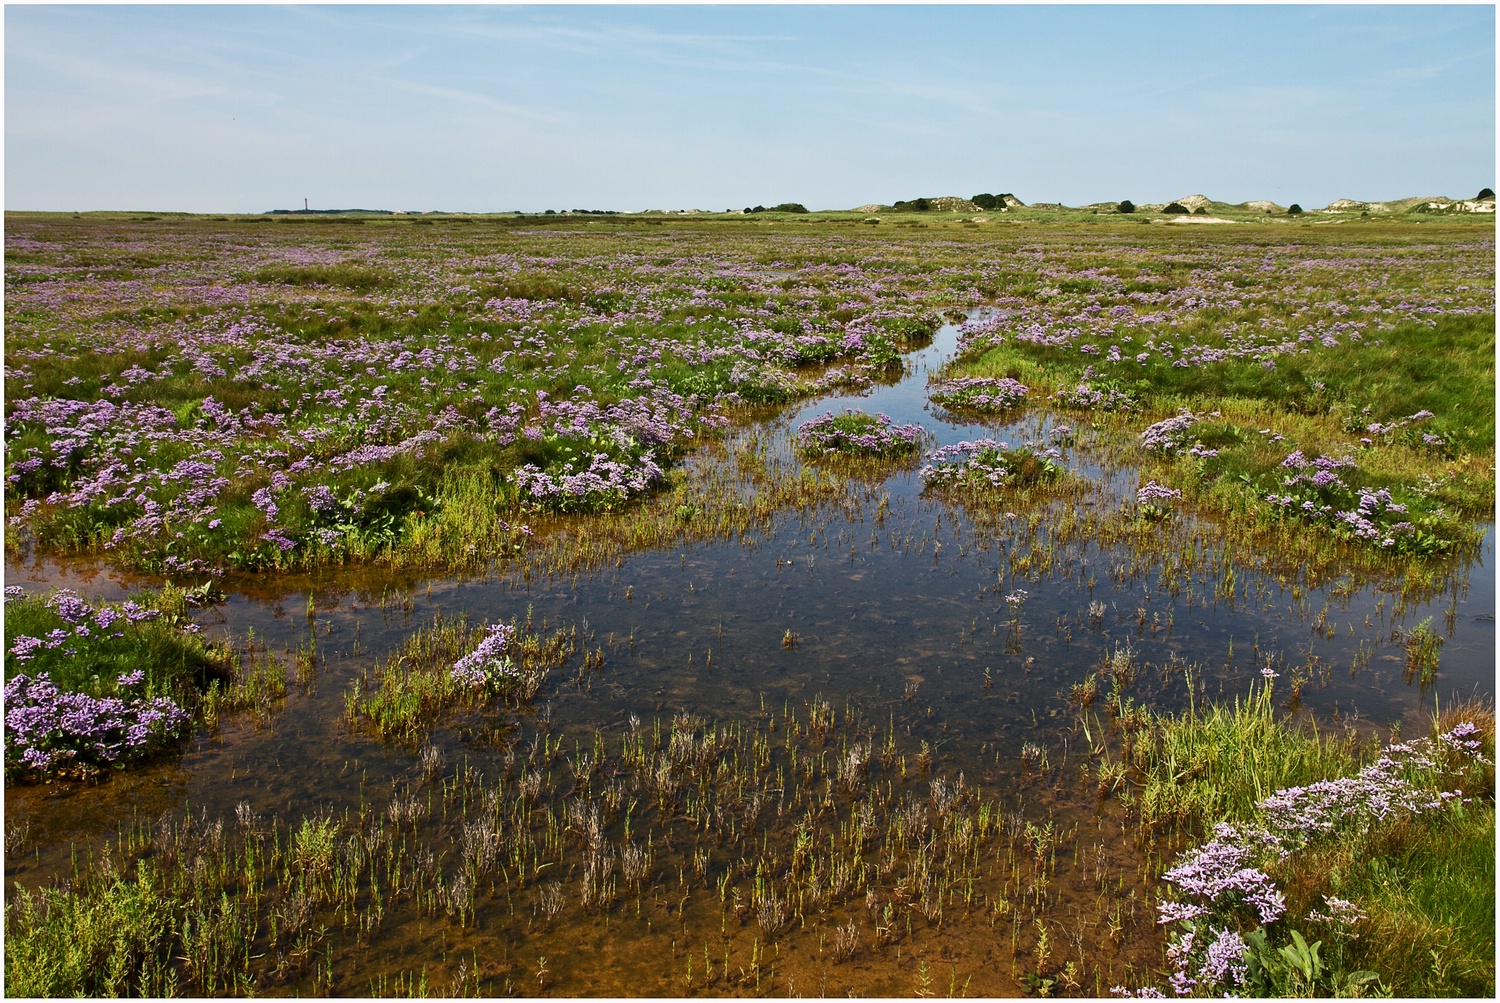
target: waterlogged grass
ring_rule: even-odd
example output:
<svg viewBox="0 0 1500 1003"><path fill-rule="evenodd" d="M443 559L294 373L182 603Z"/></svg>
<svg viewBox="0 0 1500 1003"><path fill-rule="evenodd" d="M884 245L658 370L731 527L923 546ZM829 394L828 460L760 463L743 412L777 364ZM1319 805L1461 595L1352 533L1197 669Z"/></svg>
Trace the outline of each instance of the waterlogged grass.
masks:
<svg viewBox="0 0 1500 1003"><path fill-rule="evenodd" d="M940 493L971 496L993 493L1001 489L1027 489L1054 484L1064 479L1062 469L1055 460L1061 454L1055 449L1039 450L1026 446L1010 448L1007 443L987 439L944 446L928 456L920 474L928 486Z"/></svg>
<svg viewBox="0 0 1500 1003"><path fill-rule="evenodd" d="M505 671L480 684L455 666L482 646L486 636L485 628L470 627L466 619L451 620L440 618L409 636L400 649L374 670L361 674L345 696L346 716L351 723L367 725L384 737L414 740L459 706L482 707L497 701L513 705L529 702L538 692L548 672L563 665L577 651L577 630L531 631L529 619L525 629L510 628L511 635L503 646Z"/></svg>
<svg viewBox="0 0 1500 1003"><path fill-rule="evenodd" d="M588 516L568 515L539 518L525 527L532 535L512 530L514 560L522 575L546 578L597 570L619 562L628 552L707 540L750 541L769 529L776 515L789 512L806 515L825 509L852 514L870 492L862 489L858 475L889 467L862 467L857 461L799 467L775 455L768 437L753 429L705 446L698 460L670 473L661 490L622 510ZM470 546L457 525L449 523L455 547L441 550L442 540L430 537L428 550L394 556L421 565L428 560L483 567L487 562L482 549Z"/></svg>
<svg viewBox="0 0 1500 1003"><path fill-rule="evenodd" d="M1286 724L1273 699L1273 687L1264 687L1228 706L1192 707L1181 716L1156 717L1126 696L1129 670L1118 667L1119 657L1105 664L1114 685L1105 708L1121 733L1117 758L1106 756L1097 767L1102 783L1126 770L1132 781L1119 789L1121 800L1135 813L1144 829L1157 830L1208 827L1215 821L1251 817L1256 803L1280 789L1354 772L1373 748L1355 732L1338 729L1321 733L1312 728L1304 732Z"/></svg>
<svg viewBox="0 0 1500 1003"><path fill-rule="evenodd" d="M1191 708L1180 716L1156 717L1116 693L1110 708L1118 744L1112 754L1101 740L1096 768L1101 795L1115 791L1153 845L1165 833L1176 833L1208 845L1176 856L1165 876L1161 921L1175 929L1164 980L1183 993L1210 996L1236 986L1260 996L1367 995L1489 997L1494 991L1494 713L1480 704L1454 708L1433 724L1431 738L1388 747L1348 730L1322 734L1290 724L1277 712L1270 678L1249 697L1229 707Z"/></svg>
<svg viewBox="0 0 1500 1003"><path fill-rule="evenodd" d="M926 431L918 424L894 425L888 415L867 413L850 409L839 415L828 413L803 423L796 431L797 446L804 455L815 458L840 457L877 459L910 455L919 451Z"/></svg>
<svg viewBox="0 0 1500 1003"><path fill-rule="evenodd" d="M569 737L546 728L511 739L505 765L489 778L465 762L450 767L432 746L414 776L340 814L264 819L243 804L233 819L198 817L131 827L61 885L11 897L7 911L6 991L10 995L219 994L289 988L321 994L426 985L466 994L587 993L583 972L562 963L585 930L601 963L623 948L638 988L682 993L789 993L822 977L892 993L1016 994L1023 989L1102 993L1112 981L1129 977L1153 939L1152 925L1094 827L1003 803L945 767L937 749L905 739L894 718L883 726L817 697L746 722L718 722L682 715ZM445 925L458 948L418 972L371 974L370 957L428 928ZM466 647L467 630L426 630L420 650L443 660ZM1040 792L1063 779L1043 755L1026 758L1026 782ZM939 944L963 949L951 966L937 958ZM1108 931L1085 951L1079 929Z"/></svg>

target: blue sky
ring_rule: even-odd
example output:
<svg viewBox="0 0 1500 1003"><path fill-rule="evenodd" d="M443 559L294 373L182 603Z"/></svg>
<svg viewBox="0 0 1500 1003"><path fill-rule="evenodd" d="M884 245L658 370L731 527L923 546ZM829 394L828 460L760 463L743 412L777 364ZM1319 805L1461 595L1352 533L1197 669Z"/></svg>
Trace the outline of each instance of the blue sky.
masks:
<svg viewBox="0 0 1500 1003"><path fill-rule="evenodd" d="M1495 7L952 6L64 7L8 5L5 11L5 201L7 210L153 209L215 212L344 207L466 210L724 208L798 200L817 210L932 195L1011 191L1027 202L1163 201L1195 192L1231 202L1260 198L1319 207L1338 197L1469 196L1495 182Z"/></svg>

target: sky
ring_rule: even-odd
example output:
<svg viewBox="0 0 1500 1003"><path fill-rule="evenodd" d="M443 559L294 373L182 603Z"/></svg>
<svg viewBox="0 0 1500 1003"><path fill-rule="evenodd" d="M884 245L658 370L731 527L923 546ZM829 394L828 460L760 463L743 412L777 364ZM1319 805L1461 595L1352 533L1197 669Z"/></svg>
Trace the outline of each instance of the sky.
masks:
<svg viewBox="0 0 1500 1003"><path fill-rule="evenodd" d="M1337 198L1470 197L1495 183L1495 6L31 6L5 6L5 209L247 212L310 207L467 211L726 209L794 201L820 211L927 196L1012 192L1025 202L1163 202L1197 192L1230 203L1258 199L1318 208Z"/></svg>

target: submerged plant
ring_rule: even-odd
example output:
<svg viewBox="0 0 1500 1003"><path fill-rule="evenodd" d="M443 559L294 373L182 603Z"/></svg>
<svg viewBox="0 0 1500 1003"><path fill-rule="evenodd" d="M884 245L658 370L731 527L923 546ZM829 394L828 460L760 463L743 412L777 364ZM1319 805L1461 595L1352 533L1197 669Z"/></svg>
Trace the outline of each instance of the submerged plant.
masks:
<svg viewBox="0 0 1500 1003"><path fill-rule="evenodd" d="M1439 661L1439 651L1445 639L1432 628L1432 617L1428 617L1407 633L1404 640L1405 656L1405 671L1408 682L1417 677L1423 687L1427 686L1435 679Z"/></svg>
<svg viewBox="0 0 1500 1003"><path fill-rule="evenodd" d="M345 695L345 714L350 721L366 721L383 735L414 739L426 732L445 709L464 706L479 707L492 700L517 705L533 699L548 671L564 662L576 651L576 631L556 631L550 636L520 630L515 624L493 624L471 630L465 620L438 619L409 637L401 649L378 668L360 676Z"/></svg>

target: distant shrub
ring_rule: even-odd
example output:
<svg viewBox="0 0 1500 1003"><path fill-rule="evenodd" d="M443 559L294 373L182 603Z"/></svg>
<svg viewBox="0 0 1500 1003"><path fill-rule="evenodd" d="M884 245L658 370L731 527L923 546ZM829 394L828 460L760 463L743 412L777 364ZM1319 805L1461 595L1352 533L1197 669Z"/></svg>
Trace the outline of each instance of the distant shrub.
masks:
<svg viewBox="0 0 1500 1003"><path fill-rule="evenodd" d="M1491 189L1487 187L1481 189L1479 193L1475 196L1475 200L1494 199L1496 198L1495 192Z"/></svg>
<svg viewBox="0 0 1500 1003"><path fill-rule="evenodd" d="M1172 202L1165 206L1161 211L1165 214L1189 214L1190 210L1185 206L1176 202Z"/></svg>
<svg viewBox="0 0 1500 1003"><path fill-rule="evenodd" d="M1117 207L1117 212L1124 214L1134 213L1136 208L1133 202L1127 199L1120 202Z"/></svg>
<svg viewBox="0 0 1500 1003"><path fill-rule="evenodd" d="M1198 209L1194 210L1194 214L1206 216L1208 213L1207 207L1200 206Z"/></svg>
<svg viewBox="0 0 1500 1003"><path fill-rule="evenodd" d="M747 214L770 212L809 213L809 211L803 204L787 202L779 204L768 208L762 205L757 205L753 207L746 207L743 211Z"/></svg>
<svg viewBox="0 0 1500 1003"><path fill-rule="evenodd" d="M898 201L894 204L893 209L899 212L923 212L930 211L931 206L929 200L923 196L916 199L907 201Z"/></svg>
<svg viewBox="0 0 1500 1003"><path fill-rule="evenodd" d="M1287 210L1287 215L1297 215L1302 214L1304 210L1302 208L1299 204L1293 203Z"/></svg>
<svg viewBox="0 0 1500 1003"><path fill-rule="evenodd" d="M982 193L971 198L972 202L981 209L989 210L993 210L1004 207L1002 202L994 195L989 193Z"/></svg>

